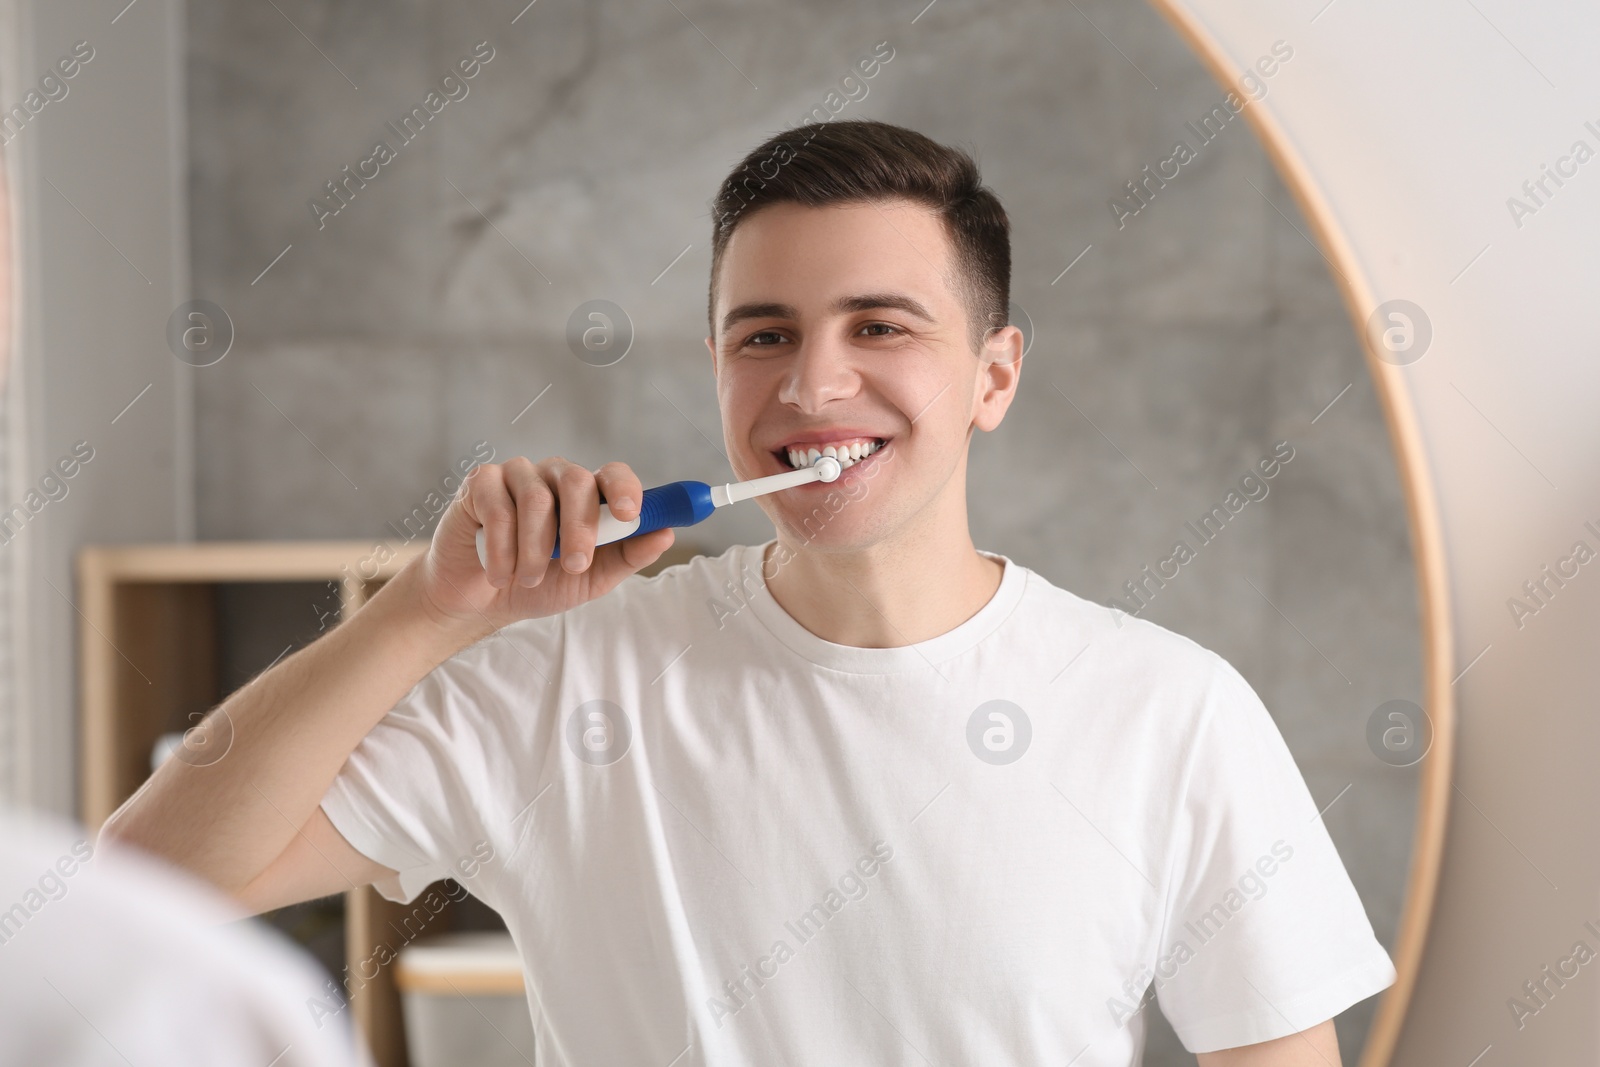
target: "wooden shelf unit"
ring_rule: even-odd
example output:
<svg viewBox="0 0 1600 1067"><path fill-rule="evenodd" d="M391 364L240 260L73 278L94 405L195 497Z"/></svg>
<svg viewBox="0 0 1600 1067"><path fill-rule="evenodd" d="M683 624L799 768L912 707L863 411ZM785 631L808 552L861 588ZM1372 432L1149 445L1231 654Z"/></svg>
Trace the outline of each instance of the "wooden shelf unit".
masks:
<svg viewBox="0 0 1600 1067"><path fill-rule="evenodd" d="M152 748L161 734L190 727L228 694L219 692L219 646L214 589L230 583L337 582L339 619L348 618L409 561L427 550L426 542L327 541L323 542L230 542L86 547L77 558L80 610L79 664L81 713L80 818L94 831L149 777ZM399 996L392 964L353 990L349 1006L380 1067L408 1067ZM348 962L368 959L410 909L386 900L369 886L345 893L345 957ZM647 576L694 557L701 549L680 541L640 575Z"/></svg>

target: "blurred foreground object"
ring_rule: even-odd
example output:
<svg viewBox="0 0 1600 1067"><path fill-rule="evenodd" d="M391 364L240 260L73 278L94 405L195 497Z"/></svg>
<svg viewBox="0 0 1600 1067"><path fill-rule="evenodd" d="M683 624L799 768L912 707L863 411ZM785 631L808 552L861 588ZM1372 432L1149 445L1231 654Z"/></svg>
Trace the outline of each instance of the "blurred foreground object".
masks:
<svg viewBox="0 0 1600 1067"><path fill-rule="evenodd" d="M0 809L0 1035L0 1066L131 1064L261 1067L367 1067L373 1062L344 1017L314 1019L307 1002L323 997L327 976L278 934L244 917L228 898L140 854L114 847L101 850L84 828L51 816Z"/></svg>

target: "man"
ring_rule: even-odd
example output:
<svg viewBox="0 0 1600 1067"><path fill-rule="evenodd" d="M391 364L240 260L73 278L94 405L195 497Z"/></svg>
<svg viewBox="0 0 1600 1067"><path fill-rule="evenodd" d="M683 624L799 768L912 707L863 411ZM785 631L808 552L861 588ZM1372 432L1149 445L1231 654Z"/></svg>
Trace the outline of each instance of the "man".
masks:
<svg viewBox="0 0 1600 1067"><path fill-rule="evenodd" d="M975 549L966 523L966 455L973 432L998 427L1020 383L1022 337L1008 318L1009 222L968 155L882 122L842 121L793 129L756 148L724 182L715 205L709 348L730 463L741 480L781 471L843 446L841 478L760 498L777 537L625 583L673 543L670 529L594 548L599 506L631 520L643 486L621 462L591 472L562 458L480 467L441 520L430 548L352 618L227 701L235 747L216 771L171 761L107 828L192 867L260 911L367 883L406 903L483 844L493 856L474 891L503 915L523 956L541 1055L569 1064L939 1063L1125 1065L1139 1061L1151 994L1203 1065L1337 1065L1332 1016L1395 978L1291 757L1258 696L1224 660L1180 635L1076 597L1007 558ZM487 528L487 572L473 548L477 527Z"/></svg>

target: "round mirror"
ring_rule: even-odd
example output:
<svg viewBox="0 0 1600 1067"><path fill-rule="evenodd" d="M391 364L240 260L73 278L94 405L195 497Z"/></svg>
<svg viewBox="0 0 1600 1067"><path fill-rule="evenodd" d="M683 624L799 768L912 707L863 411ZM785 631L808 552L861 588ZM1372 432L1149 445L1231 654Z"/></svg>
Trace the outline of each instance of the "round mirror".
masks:
<svg viewBox="0 0 1600 1067"><path fill-rule="evenodd" d="M1408 906L1419 784L1435 724L1422 714L1422 611L1401 465L1384 406L1319 231L1259 136L1253 115L1296 70L1296 40L1267 40L1249 69L1228 70L1149 6L1074 3L1013 7L983 16L941 4L893 20L842 5L820 14L772 3L732 11L541 6L373 22L328 10L297 25L272 8L229 3L190 9L193 275L230 324L228 359L195 359L199 532L204 539L417 535L407 518L467 456L627 459L646 482L729 479L704 345L710 199L730 165L773 132L813 118L881 118L973 152L1012 220L1011 318L1028 339L1021 388L1001 428L973 441L968 492L973 539L1086 599L1179 632L1231 662L1262 698L1289 747L1381 941L1395 959ZM684 547L706 552L770 539L773 528L753 506L679 536ZM1152 999L1146 1009L1148 1067L1192 1063ZM1338 1017L1344 1062L1358 1060L1382 996ZM1405 318L1385 319L1377 336L1403 357L1417 335Z"/></svg>

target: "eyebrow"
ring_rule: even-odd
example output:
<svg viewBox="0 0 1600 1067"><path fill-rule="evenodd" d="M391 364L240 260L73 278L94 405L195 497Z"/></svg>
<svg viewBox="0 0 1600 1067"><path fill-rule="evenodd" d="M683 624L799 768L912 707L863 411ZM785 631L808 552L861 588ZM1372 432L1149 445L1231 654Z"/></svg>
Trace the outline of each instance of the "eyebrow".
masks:
<svg viewBox="0 0 1600 1067"><path fill-rule="evenodd" d="M843 314L885 308L895 308L934 324L936 320L923 304L909 296L899 293L885 292L840 297L830 308L832 312ZM734 307L724 317L721 330L725 333L739 322L754 318L772 318L795 319L800 316L795 306L774 302L751 302Z"/></svg>

